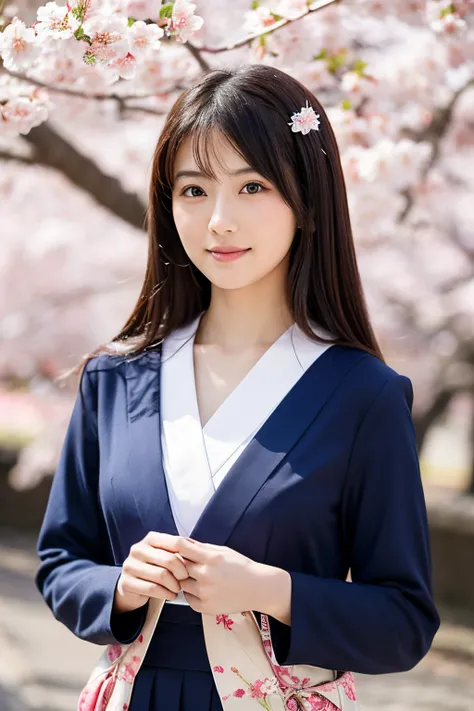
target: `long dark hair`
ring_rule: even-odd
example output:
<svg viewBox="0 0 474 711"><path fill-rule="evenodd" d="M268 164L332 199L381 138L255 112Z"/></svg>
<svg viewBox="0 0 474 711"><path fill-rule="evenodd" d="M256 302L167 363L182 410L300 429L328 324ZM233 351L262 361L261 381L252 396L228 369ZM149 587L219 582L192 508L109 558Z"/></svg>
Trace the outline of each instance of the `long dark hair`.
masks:
<svg viewBox="0 0 474 711"><path fill-rule="evenodd" d="M172 211L173 168L177 151L186 137L192 136L194 157L199 168L206 176L215 178L210 159L212 144L209 139L213 130L221 132L249 165L276 186L284 200L293 210L300 228L296 232L291 248L288 278L288 296L294 319L303 332L315 340L324 340L315 336L311 323L319 325L335 336L330 342L361 349L384 360L371 326L357 264L348 208L345 184L336 139L324 110L313 94L298 81L281 70L266 65L246 65L233 69L219 69L210 72L179 96L168 115L154 152L147 213L148 257L143 285L135 307L120 333L108 344L104 344L84 358L82 365L100 352L138 354L157 345L174 329L187 325L210 305L211 283L188 259L175 226ZM292 132L288 124L292 115L306 105L306 100L320 116L320 129L306 134Z"/></svg>

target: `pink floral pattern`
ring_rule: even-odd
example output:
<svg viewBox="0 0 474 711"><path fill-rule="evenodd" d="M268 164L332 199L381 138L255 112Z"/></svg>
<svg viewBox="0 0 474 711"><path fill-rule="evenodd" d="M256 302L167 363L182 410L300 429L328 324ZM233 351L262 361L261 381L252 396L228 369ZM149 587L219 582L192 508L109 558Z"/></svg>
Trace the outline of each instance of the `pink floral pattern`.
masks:
<svg viewBox="0 0 474 711"><path fill-rule="evenodd" d="M133 656L130 662L125 665L123 670L119 678L123 679L127 683L132 684L139 669L141 661L141 658L138 656Z"/></svg>
<svg viewBox="0 0 474 711"><path fill-rule="evenodd" d="M268 619L266 615L261 616L261 629L252 611L240 614L202 615L207 650L213 674L225 711L249 711L258 707L268 711L357 711L354 677L350 672L341 673L336 680L327 681L329 670L304 665L286 666L278 664L272 644ZM128 645L115 644L107 646L79 699L78 711L128 711L133 685L161 612L163 602L151 601L143 631L134 642Z"/></svg>
<svg viewBox="0 0 474 711"><path fill-rule="evenodd" d="M272 711L268 697L272 694L277 693L278 687L274 679L268 678L258 679L252 682L244 678L237 667L233 666L230 669L244 684L246 688L240 686L231 693L222 697L222 701L225 701L232 697L240 699L248 697L257 701L259 705L268 711Z"/></svg>
<svg viewBox="0 0 474 711"><path fill-rule="evenodd" d="M230 616L226 614L221 614L223 615L217 615L216 618L216 624L218 625L222 623L223 623L225 629L232 630L232 626L234 625L234 621Z"/></svg>
<svg viewBox="0 0 474 711"><path fill-rule="evenodd" d="M122 646L118 645L110 645L107 649L107 656L110 662L113 663L121 656L122 652Z"/></svg>

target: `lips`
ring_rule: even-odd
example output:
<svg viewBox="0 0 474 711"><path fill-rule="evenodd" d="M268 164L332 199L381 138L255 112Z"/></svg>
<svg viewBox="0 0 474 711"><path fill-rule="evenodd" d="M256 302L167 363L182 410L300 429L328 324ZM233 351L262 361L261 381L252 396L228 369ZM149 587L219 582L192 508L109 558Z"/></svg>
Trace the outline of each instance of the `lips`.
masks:
<svg viewBox="0 0 474 711"><path fill-rule="evenodd" d="M225 254L241 252L248 251L248 248L242 248L235 246L219 246L221 247L217 247L209 249L208 251L212 253L220 253Z"/></svg>
<svg viewBox="0 0 474 711"><path fill-rule="evenodd" d="M207 250L216 261L221 262L228 262L233 261L242 257L250 251L250 248L241 248L236 246L232 246L222 247L222 246Z"/></svg>

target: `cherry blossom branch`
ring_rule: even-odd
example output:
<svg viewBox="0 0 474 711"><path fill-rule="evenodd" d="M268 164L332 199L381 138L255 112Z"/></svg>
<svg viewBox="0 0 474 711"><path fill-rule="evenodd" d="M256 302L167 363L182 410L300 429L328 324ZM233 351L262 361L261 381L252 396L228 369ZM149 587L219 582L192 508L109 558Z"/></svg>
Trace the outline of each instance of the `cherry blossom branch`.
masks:
<svg viewBox="0 0 474 711"><path fill-rule="evenodd" d="M131 109L151 113L155 115L165 115L167 111L156 110L144 107L135 107L127 105L126 101L137 100L142 100L152 98L160 98L167 97L171 92L184 90L184 85L177 84L169 91L161 93L145 94L134 94L122 95L114 93L108 94L94 94L59 86L49 84L23 74L2 69L11 77L31 84L39 88L42 88L50 92L72 97L77 98L90 99L98 101L114 100L118 103L120 110Z"/></svg>
<svg viewBox="0 0 474 711"><path fill-rule="evenodd" d="M0 20L1 18L9 0L0 0Z"/></svg>
<svg viewBox="0 0 474 711"><path fill-rule="evenodd" d="M454 93L446 106L439 109L434 113L433 118L428 127L422 131L417 132L407 129L402 132L403 135L417 142L421 142L425 141L431 143L433 149L430 158L421 173L421 178L424 180L440 158L441 152L441 143L451 123L455 107L459 99L465 91L474 86L474 79L471 79ZM401 223L407 219L414 206L414 198L412 192L408 190L403 192L407 201L404 209L398 218L398 222Z"/></svg>
<svg viewBox="0 0 474 711"><path fill-rule="evenodd" d="M59 171L75 185L86 192L100 205L111 211L114 215L137 228L143 230L146 212L146 206L135 193L128 192L124 189L119 180L103 172L93 160L81 152L55 130L47 121L32 130L22 138L35 148L35 153L33 158L34 162Z"/></svg>
<svg viewBox="0 0 474 711"><path fill-rule="evenodd" d="M34 157L21 155L22 154L11 153L4 151L0 151L0 161L15 161L27 165L33 165L38 164Z"/></svg>
<svg viewBox="0 0 474 711"><path fill-rule="evenodd" d="M306 17L312 13L322 9L327 6L334 3L340 3L342 0L315 0L309 7L307 12L294 19L283 19L276 22L263 30L249 36L232 44L227 44L216 47L208 47L204 46L198 47L192 46L189 40L185 45L190 51L197 50L200 52L205 52L215 54L240 48L252 42L253 40L274 32L284 26L298 21Z"/></svg>
<svg viewBox="0 0 474 711"><path fill-rule="evenodd" d="M77 90L53 85L17 72L9 71L3 67L3 71L7 72L12 77L51 92L77 98L91 99L96 101L115 100L119 106L120 111L127 109L154 115L163 115L168 112L146 107L133 107L127 106L126 102L131 100L153 98L164 96L176 91L183 91L186 87L179 83L164 95L159 93L142 95L134 94L122 95L114 93L110 94L92 94ZM245 38L234 43L215 47L196 47L188 40L184 45L198 63L204 73L211 71L212 67L202 56L202 51L214 54L239 48L249 44L255 39L270 34L284 26L298 21L311 13L318 11L331 4L340 2L342 0L317 0L309 6L307 12L296 18L279 20L265 30L252 34ZM2 7L2 0L0 0L0 14Z"/></svg>

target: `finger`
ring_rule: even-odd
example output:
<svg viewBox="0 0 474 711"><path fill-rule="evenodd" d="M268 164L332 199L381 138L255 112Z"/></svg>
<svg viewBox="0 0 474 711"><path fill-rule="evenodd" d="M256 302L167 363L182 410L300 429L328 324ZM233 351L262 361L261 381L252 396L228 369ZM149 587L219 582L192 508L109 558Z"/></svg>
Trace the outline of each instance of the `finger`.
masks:
<svg viewBox="0 0 474 711"><path fill-rule="evenodd" d="M140 542L132 547L132 557L149 564L168 569L174 576L177 580L185 579L188 575L186 566L182 557L178 554L169 552L169 551L155 548L143 542Z"/></svg>
<svg viewBox="0 0 474 711"><path fill-rule="evenodd" d="M178 542L181 537L169 534L153 531L149 531L143 540L146 543L156 548L164 549L174 553L178 552L177 549Z"/></svg>
<svg viewBox="0 0 474 711"><path fill-rule="evenodd" d="M191 541L185 538L180 538L177 544L177 552L181 554L187 560L199 563L203 563L207 561L209 557L209 550L206 550L206 544L202 544L197 541Z"/></svg>
<svg viewBox="0 0 474 711"><path fill-rule="evenodd" d="M169 600L176 600L177 594L158 584L148 581L135 578L130 578L126 577L123 581L122 586L124 592L150 598L150 597Z"/></svg>
<svg viewBox="0 0 474 711"><path fill-rule="evenodd" d="M188 577L196 580L200 578L199 577L201 572L201 564L192 562L193 561L186 561L186 568L188 573Z"/></svg>
<svg viewBox="0 0 474 711"><path fill-rule="evenodd" d="M193 610L197 612L201 612L201 600L197 597L189 593L184 593L185 598L188 603Z"/></svg>
<svg viewBox="0 0 474 711"><path fill-rule="evenodd" d="M190 578L186 579L188 580L182 581L181 586L181 588L184 592L192 594L197 597L198 597L198 585L197 581Z"/></svg>
<svg viewBox="0 0 474 711"><path fill-rule="evenodd" d="M151 546L146 546L145 550L142 552L146 563L165 568L171 572L177 580L185 580L188 576L188 572L183 558L177 553L169 553L169 551L160 550L159 548L154 548Z"/></svg>
<svg viewBox="0 0 474 711"><path fill-rule="evenodd" d="M123 568L126 575L143 580L158 584L168 589L173 592L179 592L180 588L180 584L169 570L165 568L152 565L132 558L125 561Z"/></svg>

